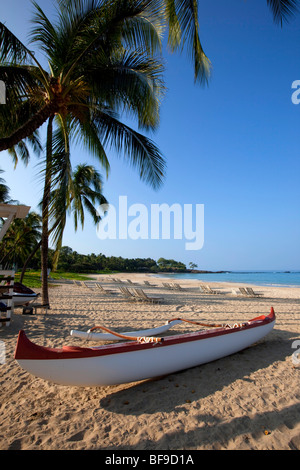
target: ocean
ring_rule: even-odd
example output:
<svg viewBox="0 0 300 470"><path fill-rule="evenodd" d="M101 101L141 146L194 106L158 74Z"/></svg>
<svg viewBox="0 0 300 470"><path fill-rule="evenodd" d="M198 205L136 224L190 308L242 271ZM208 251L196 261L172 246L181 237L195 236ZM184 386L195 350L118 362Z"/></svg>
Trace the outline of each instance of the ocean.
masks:
<svg viewBox="0 0 300 470"><path fill-rule="evenodd" d="M286 287L300 287L300 271L289 271L285 272L281 271L256 271L258 272L250 271L238 271L234 272L214 273L192 273L164 274L163 276L174 280L187 279L199 280L205 282L230 282L269 286Z"/></svg>

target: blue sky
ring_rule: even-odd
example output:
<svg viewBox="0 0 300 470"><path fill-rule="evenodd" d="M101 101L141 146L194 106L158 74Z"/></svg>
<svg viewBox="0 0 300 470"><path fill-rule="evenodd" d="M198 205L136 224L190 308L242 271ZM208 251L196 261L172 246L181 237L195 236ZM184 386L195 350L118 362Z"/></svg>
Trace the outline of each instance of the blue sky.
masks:
<svg viewBox="0 0 300 470"><path fill-rule="evenodd" d="M104 193L111 204L118 208L119 196L127 196L129 206L138 203L143 204L150 210L151 204L204 204L204 244L202 249L188 252L185 248L186 240L100 240L88 215L83 232L80 227L75 235L71 220L65 230L64 243L80 253L103 253L108 256L170 258L198 264L199 269L220 270L267 269L300 270L300 176L299 139L300 106L292 103L292 82L300 79L300 14L282 29L274 24L266 1L222 0L207 1L199 0L202 44L212 63L212 76L208 87L194 86L192 66L185 54L169 54L165 48L164 55L166 66L165 78L167 93L162 105L160 127L151 137L159 147L167 162L166 179L162 189L155 191L139 180L138 173L115 155L110 153L111 172L104 185ZM0 155L0 168L5 170L4 177L11 190L11 196L35 210L42 191L38 176L37 160L33 157L27 168L20 162L15 172L6 151ZM9 9L1 3L0 9L1 19L20 39L27 42L32 8L28 0L11 0ZM78 147L72 154L74 165L87 161L97 166L97 162ZM52 1L37 1L51 15Z"/></svg>

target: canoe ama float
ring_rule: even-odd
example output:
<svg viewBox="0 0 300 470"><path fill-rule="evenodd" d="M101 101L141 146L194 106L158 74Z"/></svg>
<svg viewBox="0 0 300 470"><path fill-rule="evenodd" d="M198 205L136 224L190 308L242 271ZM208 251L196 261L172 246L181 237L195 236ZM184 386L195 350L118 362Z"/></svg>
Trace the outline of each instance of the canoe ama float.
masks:
<svg viewBox="0 0 300 470"><path fill-rule="evenodd" d="M237 352L248 347L262 338L272 330L275 324L275 313L272 307L270 314L257 317L245 323L236 325L230 328L225 327L165 337L152 343L150 338L144 338L144 341L131 341L92 347L63 346L61 349L57 349L36 345L28 339L24 331L20 330L14 357L22 368L36 376L58 384L72 386L99 386L120 384L147 379L176 372L219 359Z"/></svg>
<svg viewBox="0 0 300 470"><path fill-rule="evenodd" d="M87 331L87 332L75 330L71 330L70 335L84 340L97 342L110 341L120 341L120 337L116 336L116 333L108 333L110 332L102 333L97 333L92 331L98 327L96 327ZM148 329L143 330L135 331L124 332L123 335L129 337L139 337L155 335L160 335L164 333L174 326L183 322L181 319L176 319L174 320L169 320L163 325L159 327ZM110 330L104 329L108 331Z"/></svg>

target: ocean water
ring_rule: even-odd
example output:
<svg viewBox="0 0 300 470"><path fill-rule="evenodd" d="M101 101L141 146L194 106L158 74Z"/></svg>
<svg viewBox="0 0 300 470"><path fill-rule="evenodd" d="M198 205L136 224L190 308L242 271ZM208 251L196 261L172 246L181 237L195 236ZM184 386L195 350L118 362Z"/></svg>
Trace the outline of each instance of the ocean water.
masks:
<svg viewBox="0 0 300 470"><path fill-rule="evenodd" d="M185 279L191 279L206 282L226 282L247 283L257 285L289 287L300 287L300 271L283 272L277 271L266 271L264 272L260 271L256 272L248 271L240 272L211 273L204 274L200 273L188 273L168 274L164 274L164 276L174 280Z"/></svg>

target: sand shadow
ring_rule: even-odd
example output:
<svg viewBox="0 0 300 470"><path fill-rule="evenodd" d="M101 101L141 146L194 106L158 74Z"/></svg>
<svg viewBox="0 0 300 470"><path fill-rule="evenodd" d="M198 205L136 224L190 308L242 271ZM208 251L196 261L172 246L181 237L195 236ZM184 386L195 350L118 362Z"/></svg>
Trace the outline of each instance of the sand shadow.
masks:
<svg viewBox="0 0 300 470"><path fill-rule="evenodd" d="M100 400L100 407L114 413L138 416L142 414L154 414L158 412L168 412L185 409L187 403L197 401L209 396L238 380L251 381L249 375L258 370L266 368L277 361L284 361L288 355L292 355L291 343L295 337L295 333L284 330L277 330L270 333L267 338L244 350L216 361L166 376L131 384L110 387L106 396ZM165 399L167 393L168 399Z"/></svg>
<svg viewBox="0 0 300 470"><path fill-rule="evenodd" d="M191 449L199 447L206 448L213 450L221 450L225 449L229 441L233 441L242 436L244 448L250 450L250 446L248 442L250 438L256 440L267 448L268 435L277 430L279 422L281 429L292 429L300 422L300 404L294 404L283 408L279 411L268 411L256 414L250 418L248 415L237 417L228 422L206 414L198 413L197 418L199 425L194 429L187 432L175 430L168 432L158 440L144 439L134 445L119 446L117 450L142 450L140 449L154 450ZM288 448L277 450L299 450L299 437L294 437L287 444ZM112 447L105 447L108 451L116 448Z"/></svg>

